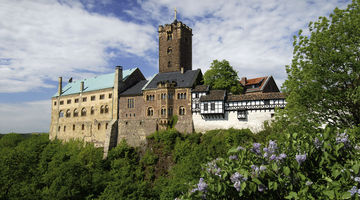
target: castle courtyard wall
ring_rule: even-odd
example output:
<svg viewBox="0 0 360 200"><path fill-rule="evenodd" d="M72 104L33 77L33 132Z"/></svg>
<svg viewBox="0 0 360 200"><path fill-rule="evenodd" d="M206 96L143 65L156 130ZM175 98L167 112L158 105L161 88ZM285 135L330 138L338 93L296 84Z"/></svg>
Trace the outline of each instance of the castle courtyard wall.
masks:
<svg viewBox="0 0 360 200"><path fill-rule="evenodd" d="M274 113L273 109L269 110L247 110L247 119L237 119L237 111L226 111L224 115L210 116L206 117L202 115L198 112L194 113L192 117L195 131L198 132L203 132L216 129L227 129L231 128L238 129L249 129L253 132L256 133L264 129L263 125L265 121L270 121Z"/></svg>

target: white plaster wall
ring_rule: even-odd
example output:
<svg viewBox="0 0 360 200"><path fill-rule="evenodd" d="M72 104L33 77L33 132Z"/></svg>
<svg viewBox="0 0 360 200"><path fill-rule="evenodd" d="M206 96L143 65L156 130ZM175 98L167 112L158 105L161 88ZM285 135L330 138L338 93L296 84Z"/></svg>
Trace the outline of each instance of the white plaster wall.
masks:
<svg viewBox="0 0 360 200"><path fill-rule="evenodd" d="M253 111L247 110L247 119L237 119L237 111L226 111L224 117L225 118L218 118L214 119L202 118L202 116L199 112L193 113L192 117L193 117L194 128L196 132L204 132L209 130L220 129L229 129L227 128L244 129L249 128L253 132L258 132L263 130L263 122L271 120L271 116L274 112L274 110L268 111L270 110L251 110Z"/></svg>

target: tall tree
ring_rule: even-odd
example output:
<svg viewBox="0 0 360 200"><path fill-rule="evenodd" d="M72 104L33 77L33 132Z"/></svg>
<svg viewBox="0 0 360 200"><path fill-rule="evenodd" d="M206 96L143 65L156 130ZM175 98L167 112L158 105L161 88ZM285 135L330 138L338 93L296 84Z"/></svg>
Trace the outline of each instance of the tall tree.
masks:
<svg viewBox="0 0 360 200"><path fill-rule="evenodd" d="M314 126L318 126L325 123L331 125L342 127L360 124L360 0L354 0L346 9L335 9L329 18L324 17L320 17L318 21L309 23L310 35L304 35L300 29L298 36L294 36L294 46L293 57L291 65L286 66L288 77L284 84L284 91L288 94L287 101L286 116L293 122L299 123L310 122Z"/></svg>
<svg viewBox="0 0 360 200"><path fill-rule="evenodd" d="M204 83L209 86L213 89L224 89L234 94L240 94L243 90L243 88L241 87L237 73L229 63L227 60L217 61L219 60L214 60L211 64L210 69L205 72L204 77Z"/></svg>

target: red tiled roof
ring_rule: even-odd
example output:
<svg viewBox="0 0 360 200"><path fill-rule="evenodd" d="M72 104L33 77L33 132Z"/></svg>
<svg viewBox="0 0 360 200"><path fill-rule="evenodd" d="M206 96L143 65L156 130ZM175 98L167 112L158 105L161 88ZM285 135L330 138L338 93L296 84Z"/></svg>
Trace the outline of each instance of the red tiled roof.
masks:
<svg viewBox="0 0 360 200"><path fill-rule="evenodd" d="M257 77L259 78L247 79L246 84L246 85L250 85L257 84L264 80L265 79L269 77Z"/></svg>

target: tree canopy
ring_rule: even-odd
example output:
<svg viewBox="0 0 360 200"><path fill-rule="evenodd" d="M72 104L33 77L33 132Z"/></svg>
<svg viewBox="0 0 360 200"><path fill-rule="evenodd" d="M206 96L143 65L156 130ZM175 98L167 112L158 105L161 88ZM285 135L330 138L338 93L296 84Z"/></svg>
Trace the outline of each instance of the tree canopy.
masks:
<svg viewBox="0 0 360 200"><path fill-rule="evenodd" d="M213 89L224 89L234 94L240 94L243 90L243 89L239 81L239 79L237 73L229 63L227 60L217 61L219 60L214 60L211 64L210 69L205 72L204 77L204 84L208 85Z"/></svg>
<svg viewBox="0 0 360 200"><path fill-rule="evenodd" d="M360 0L355 0L344 10L336 8L329 18L324 17L320 17L317 22L310 22L308 27L310 34L305 34L300 30L297 36L294 36L294 45L293 57L291 65L285 67L289 78L284 83L284 90L288 95L287 100L286 117L293 122L300 123L311 122L312 126L318 126L324 124L333 125L339 127L346 127L360 124Z"/></svg>

